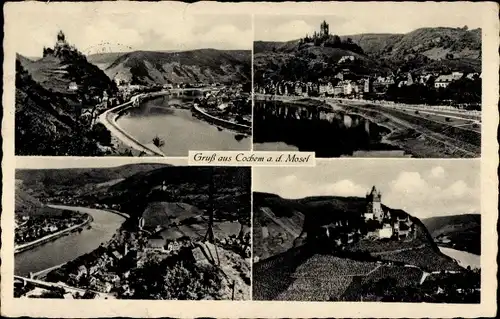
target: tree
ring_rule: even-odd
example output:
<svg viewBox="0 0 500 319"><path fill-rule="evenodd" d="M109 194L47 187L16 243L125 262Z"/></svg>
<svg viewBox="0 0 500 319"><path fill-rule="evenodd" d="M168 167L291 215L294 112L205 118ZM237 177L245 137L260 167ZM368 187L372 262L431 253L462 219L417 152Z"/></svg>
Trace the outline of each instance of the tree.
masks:
<svg viewBox="0 0 500 319"><path fill-rule="evenodd" d="M102 123L98 123L93 126L91 131L90 133L91 137L101 144L105 146L111 146L111 140L112 142L111 134Z"/></svg>

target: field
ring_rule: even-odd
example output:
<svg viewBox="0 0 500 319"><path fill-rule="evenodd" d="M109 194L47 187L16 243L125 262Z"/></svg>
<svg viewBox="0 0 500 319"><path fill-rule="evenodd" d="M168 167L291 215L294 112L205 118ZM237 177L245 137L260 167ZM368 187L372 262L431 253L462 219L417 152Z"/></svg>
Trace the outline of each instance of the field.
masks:
<svg viewBox="0 0 500 319"><path fill-rule="evenodd" d="M338 300L356 276L366 276L379 267L378 263L358 261L327 255L313 255L294 269L284 269L284 262L276 263L266 274L266 278L262 278L259 274L254 272L254 298L258 300L263 298L255 298L255 292L258 296L262 289L270 290L275 289L273 296L275 297L263 300L285 300L308 301L321 301ZM275 272L280 275L272 276L268 274Z"/></svg>

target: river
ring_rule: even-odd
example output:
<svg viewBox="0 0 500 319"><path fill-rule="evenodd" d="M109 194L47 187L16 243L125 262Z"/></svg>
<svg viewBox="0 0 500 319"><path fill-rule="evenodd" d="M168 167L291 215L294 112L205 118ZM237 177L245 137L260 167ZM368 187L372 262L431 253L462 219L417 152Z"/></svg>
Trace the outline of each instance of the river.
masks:
<svg viewBox="0 0 500 319"><path fill-rule="evenodd" d="M37 272L72 260L99 247L100 244L109 241L121 225L126 220L122 216L101 210L80 207L54 206L51 207L70 210L74 210L91 215L94 219L90 224L92 229L86 229L87 225L82 232L73 232L42 245L15 255L15 259L14 274L22 276L29 276L29 272Z"/></svg>
<svg viewBox="0 0 500 319"><path fill-rule="evenodd" d="M467 268L469 265L472 269L476 268L480 268L481 262L481 257L480 255L476 255L471 253L450 248L444 247L439 246L440 251L444 254L454 259L458 262L461 267Z"/></svg>
<svg viewBox="0 0 500 319"><path fill-rule="evenodd" d="M404 151L392 145L384 143L383 137L390 133L390 129L369 120L360 115L348 113L340 110L333 111L329 105L328 109L324 106L287 103L276 101L256 101L253 115L254 121L253 125L254 149L265 151L306 151L315 152L317 157L340 157L345 156L368 157L402 157L407 156Z"/></svg>
<svg viewBox="0 0 500 319"><path fill-rule="evenodd" d="M164 141L164 145L160 149L168 156L187 156L190 150L250 150L251 144L251 138L218 127L195 117L189 109L174 108L175 105L184 105L193 99L164 96L142 102L139 107L131 109L118 118L117 125L143 144L149 144L156 135Z"/></svg>

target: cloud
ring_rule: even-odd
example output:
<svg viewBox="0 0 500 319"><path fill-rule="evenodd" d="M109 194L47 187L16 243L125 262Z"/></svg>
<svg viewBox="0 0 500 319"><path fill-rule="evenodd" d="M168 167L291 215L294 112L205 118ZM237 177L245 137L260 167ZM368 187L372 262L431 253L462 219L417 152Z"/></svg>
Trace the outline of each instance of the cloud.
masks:
<svg viewBox="0 0 500 319"><path fill-rule="evenodd" d="M444 169L440 166L436 166L438 167L434 167L431 171L431 177L437 178L441 178L444 177L445 173Z"/></svg>
<svg viewBox="0 0 500 319"><path fill-rule="evenodd" d="M350 180L342 180L340 181L326 186L325 191L331 195L342 196L363 196L367 192L366 188L361 186L354 183Z"/></svg>
<svg viewBox="0 0 500 319"><path fill-rule="evenodd" d="M259 34L255 37L260 40L277 41L287 41L302 38L307 34L311 35L315 30L317 26L313 26L302 20L293 20L270 28L263 28L258 30Z"/></svg>
<svg viewBox="0 0 500 319"><path fill-rule="evenodd" d="M180 9L170 8L168 14L156 9L160 6L144 6L144 8L132 14L117 10L112 10L101 7L97 9L90 7L85 10L66 12L62 10L51 10L41 7L37 10L21 10L22 19L9 18L9 38L19 34L23 34L22 39L15 38L16 52L29 56L41 56L43 46L54 46L57 33L60 29L66 34L68 42L84 52L94 52L102 50L104 46L126 49L130 47L134 50L187 50L203 48L228 49L245 49L250 50L253 44L253 36L250 16L246 15L239 18L232 15L206 15L190 13Z"/></svg>
<svg viewBox="0 0 500 319"><path fill-rule="evenodd" d="M401 172L396 179L389 183L390 186L388 191L385 195L386 203L391 207L405 209L419 217L429 217L435 215L449 215L479 211L479 192L470 186L463 180L452 181L444 186L435 185L436 176L442 177L444 170L440 167L436 167L432 169L428 180L425 180L419 172Z"/></svg>

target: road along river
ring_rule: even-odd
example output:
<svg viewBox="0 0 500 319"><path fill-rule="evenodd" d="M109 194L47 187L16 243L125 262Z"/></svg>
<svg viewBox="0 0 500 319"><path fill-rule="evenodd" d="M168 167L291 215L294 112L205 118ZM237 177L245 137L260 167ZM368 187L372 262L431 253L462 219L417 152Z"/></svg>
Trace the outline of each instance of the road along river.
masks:
<svg viewBox="0 0 500 319"><path fill-rule="evenodd" d="M75 207L54 205L51 207L82 212L91 215L94 220L90 223L91 229L85 229L80 232L73 232L47 243L22 252L15 255L15 260L14 271L15 275L28 277L31 272L35 273L48 268L68 262L99 247L99 245L110 240L117 230L125 220L125 218L117 214L108 211L79 207Z"/></svg>
<svg viewBox="0 0 500 319"><path fill-rule="evenodd" d="M150 144L157 135L165 144L159 148L166 156L187 156L189 150L250 150L251 138L213 125L194 116L189 108L194 98L186 98L163 96L141 102L140 106L129 109L115 121L118 126L143 144Z"/></svg>

